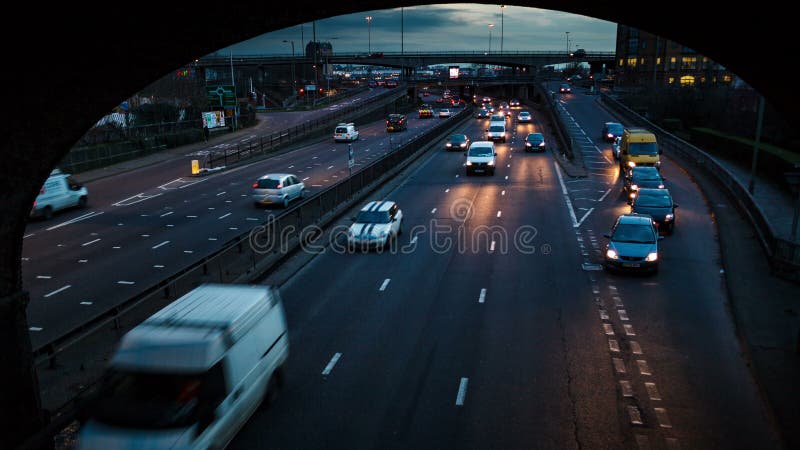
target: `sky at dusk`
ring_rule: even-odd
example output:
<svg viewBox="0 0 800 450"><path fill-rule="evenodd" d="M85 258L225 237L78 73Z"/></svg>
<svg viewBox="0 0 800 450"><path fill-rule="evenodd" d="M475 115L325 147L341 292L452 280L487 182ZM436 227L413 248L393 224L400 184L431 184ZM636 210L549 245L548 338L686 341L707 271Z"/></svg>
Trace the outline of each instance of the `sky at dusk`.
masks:
<svg viewBox="0 0 800 450"><path fill-rule="evenodd" d="M402 35L402 51L407 52L452 51L487 51L491 42L491 52L499 52L502 38L503 51L567 50L567 31L571 49L582 48L588 51L615 51L616 23L565 12L507 5L502 11L499 5L472 4L460 4L428 5L403 8L403 32L401 33L401 8L368 11L329 18L315 21L317 41L331 41L334 53L401 52ZM291 54L291 44L282 41L294 41L295 53L300 54L305 43L312 41L312 22L268 33L217 51L217 55ZM369 28L365 16L372 16Z"/></svg>

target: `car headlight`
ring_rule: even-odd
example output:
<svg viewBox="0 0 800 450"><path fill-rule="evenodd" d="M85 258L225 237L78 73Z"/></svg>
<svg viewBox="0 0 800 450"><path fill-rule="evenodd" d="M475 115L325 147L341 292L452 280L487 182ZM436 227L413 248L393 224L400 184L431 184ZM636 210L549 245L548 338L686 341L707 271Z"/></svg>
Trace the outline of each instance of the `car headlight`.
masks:
<svg viewBox="0 0 800 450"><path fill-rule="evenodd" d="M657 161L655 164L656 167L660 167L661 163L661 161Z"/></svg>
<svg viewBox="0 0 800 450"><path fill-rule="evenodd" d="M635 167L636 167L636 163L633 161L629 161L628 164L628 166L632 168Z"/></svg>
<svg viewBox="0 0 800 450"><path fill-rule="evenodd" d="M496 165L495 164L495 162L493 159L491 162L490 160L487 164L487 165L492 166Z"/></svg>
<svg viewBox="0 0 800 450"><path fill-rule="evenodd" d="M636 192L631 192L629 195L630 198L633 199L636 197Z"/></svg>
<svg viewBox="0 0 800 450"><path fill-rule="evenodd" d="M471 166L472 164L472 162L468 160L466 163L467 166Z"/></svg>
<svg viewBox="0 0 800 450"><path fill-rule="evenodd" d="M525 145L526 147L530 147L533 145L529 142L526 142Z"/></svg>
<svg viewBox="0 0 800 450"><path fill-rule="evenodd" d="M607 135L608 138L613 138L613 134L609 133Z"/></svg>
<svg viewBox="0 0 800 450"><path fill-rule="evenodd" d="M615 250L611 249L608 249L606 253L606 257L614 260L618 259L618 256Z"/></svg>
<svg viewBox="0 0 800 450"><path fill-rule="evenodd" d="M461 142L460 147L464 148L466 147L466 143L462 143Z"/></svg>
<svg viewBox="0 0 800 450"><path fill-rule="evenodd" d="M631 190L638 190L638 185L634 184L631 185Z"/></svg>
<svg viewBox="0 0 800 450"><path fill-rule="evenodd" d="M657 261L658 257L658 253L656 252L652 252L650 253L649 253L646 259L646 260L650 262Z"/></svg>
<svg viewBox="0 0 800 450"><path fill-rule="evenodd" d="M674 214L668 213L665 217L665 221L670 221L674 219Z"/></svg>
<svg viewBox="0 0 800 450"><path fill-rule="evenodd" d="M451 147L452 145L452 144L448 142L448 143L445 144L446 147Z"/></svg>
<svg viewBox="0 0 800 450"><path fill-rule="evenodd" d="M539 147L545 147L545 142L541 142L539 145Z"/></svg>
<svg viewBox="0 0 800 450"><path fill-rule="evenodd" d="M663 184L659 184L658 188L661 189L665 188L664 187L664 186Z"/></svg>

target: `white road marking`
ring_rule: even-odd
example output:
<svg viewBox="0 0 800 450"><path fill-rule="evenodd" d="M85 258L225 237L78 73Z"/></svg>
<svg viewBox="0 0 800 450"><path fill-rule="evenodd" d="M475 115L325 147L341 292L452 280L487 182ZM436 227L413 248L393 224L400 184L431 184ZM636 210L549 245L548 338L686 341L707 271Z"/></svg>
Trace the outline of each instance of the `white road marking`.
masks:
<svg viewBox="0 0 800 450"><path fill-rule="evenodd" d="M251 218L249 217L245 219L248 221L258 221L261 219L255 218Z"/></svg>
<svg viewBox="0 0 800 450"><path fill-rule="evenodd" d="M161 218L168 216L175 213L173 212L175 211L171 211L169 212L168 212L164 214L160 215L160 217L163 217Z"/></svg>
<svg viewBox="0 0 800 450"><path fill-rule="evenodd" d="M217 238L211 237L207 239L210 241L216 241L219 239Z"/></svg>
<svg viewBox="0 0 800 450"><path fill-rule="evenodd" d="M506 191L504 189L501 193L502 196L504 196Z"/></svg>
<svg viewBox="0 0 800 450"><path fill-rule="evenodd" d="M79 303L81 304L79 305L91 306L93 302L83 301Z"/></svg>
<svg viewBox="0 0 800 450"><path fill-rule="evenodd" d="M631 341L630 344L632 353L640 355L644 353L643 352L639 344L635 341Z"/></svg>
<svg viewBox="0 0 800 450"><path fill-rule="evenodd" d="M448 187L445 191L445 193L448 193L450 190Z"/></svg>
<svg viewBox="0 0 800 450"><path fill-rule="evenodd" d="M620 320L624 321L628 321L629 319L625 310L618 310L618 315L619 313Z"/></svg>
<svg viewBox="0 0 800 450"><path fill-rule="evenodd" d="M89 261L85 259L81 259L77 261L80 263L85 263Z"/></svg>
<svg viewBox="0 0 800 450"><path fill-rule="evenodd" d="M40 279L51 279L52 277L53 276L39 275L35 278Z"/></svg>
<svg viewBox="0 0 800 450"><path fill-rule="evenodd" d="M213 207L209 207L208 210L215 210L215 208Z"/></svg>
<svg viewBox="0 0 800 450"><path fill-rule="evenodd" d="M193 215L188 215L185 217L190 218L196 218L199 216Z"/></svg>
<svg viewBox="0 0 800 450"><path fill-rule="evenodd" d="M626 335L631 336L635 336L636 334L633 329L633 326L628 324L624 324L623 326L625 330Z"/></svg>
<svg viewBox="0 0 800 450"><path fill-rule="evenodd" d="M554 162L555 169L562 189L562 193L569 212L573 222L573 227L578 228L579 226L571 201L569 198L568 194L558 163Z"/></svg>
<svg viewBox="0 0 800 450"><path fill-rule="evenodd" d="M460 384L457 396L456 403L455 401L456 406L463 406L466 394L468 383L468 378L462 377L460 381Z"/></svg>
<svg viewBox="0 0 800 450"><path fill-rule="evenodd" d="M310 179L310 175L309 177L306 177L302 179L302 181L306 181L306 180Z"/></svg>
<svg viewBox="0 0 800 450"><path fill-rule="evenodd" d="M143 234L139 236L146 238L151 236L148 234Z"/></svg>
<svg viewBox="0 0 800 450"><path fill-rule="evenodd" d="M500 216L501 218L502 211L498 211L497 214L498 219Z"/></svg>
<svg viewBox="0 0 800 450"><path fill-rule="evenodd" d="M673 428L667 414L666 408L654 408L659 422L660 427L665 428Z"/></svg>
<svg viewBox="0 0 800 450"><path fill-rule="evenodd" d="M43 296L46 298L47 298L54 295L59 293L70 288L72 286L70 285L66 285L49 293Z"/></svg>
<svg viewBox="0 0 800 450"><path fill-rule="evenodd" d="M609 344L609 347L610 351L615 352L620 352L620 350L618 342L614 339L610 339L608 340Z"/></svg>
<svg viewBox="0 0 800 450"><path fill-rule="evenodd" d="M646 360L637 360L637 364L639 368L641 375L652 375L652 372L651 372L647 363Z"/></svg>
<svg viewBox="0 0 800 450"><path fill-rule="evenodd" d="M85 214L67 221L45 229L49 231L71 224L93 217L98 216L104 214L104 212L92 212Z"/></svg>
<svg viewBox="0 0 800 450"><path fill-rule="evenodd" d="M325 376L329 375L335 365L338 361L342 355L342 354L337 352L332 358L326 366L322 372L322 375Z"/></svg>
<svg viewBox="0 0 800 450"><path fill-rule="evenodd" d="M390 281L390 279L388 278L384 280L384 281L379 289L379 291L384 291L388 285Z"/></svg>
<svg viewBox="0 0 800 450"><path fill-rule="evenodd" d="M23 239L34 236L36 234L32 233L31 234L25 235L23 238Z"/></svg>
<svg viewBox="0 0 800 450"><path fill-rule="evenodd" d="M164 241L159 244L158 244L154 246L150 248L152 249L156 249L165 245L171 242L168 240L166 241Z"/></svg>
<svg viewBox="0 0 800 450"><path fill-rule="evenodd" d="M598 201L598 202L602 202L606 197L612 190L613 189L608 189L605 193Z"/></svg>
<svg viewBox="0 0 800 450"><path fill-rule="evenodd" d="M410 244L416 244L418 240L418 238L419 237L415 236L410 240Z"/></svg>
<svg viewBox="0 0 800 450"><path fill-rule="evenodd" d="M229 227L228 229L232 231L234 231L238 230L238 227Z"/></svg>
<svg viewBox="0 0 800 450"><path fill-rule="evenodd" d="M183 253L190 254L194 253L193 252L192 250L184 250Z"/></svg>
<svg viewBox="0 0 800 450"><path fill-rule="evenodd" d="M218 217L219 220L223 219L231 215L233 213L228 213L222 216Z"/></svg>
<svg viewBox="0 0 800 450"><path fill-rule="evenodd" d="M437 210L437 208L433 208L431 211L431 214L434 214Z"/></svg>
<svg viewBox="0 0 800 450"><path fill-rule="evenodd" d="M221 192L217 194L216 195L216 196L220 196L225 194L226 192L227 191L222 191L224 192Z"/></svg>
<svg viewBox="0 0 800 450"><path fill-rule="evenodd" d="M644 382L645 386L647 390L650 400L661 400L661 398L656 386L656 384L651 382Z"/></svg>
<svg viewBox="0 0 800 450"><path fill-rule="evenodd" d="M174 224L168 224L164 226L169 227L171 228L174 227Z"/></svg>
<svg viewBox="0 0 800 450"><path fill-rule="evenodd" d="M624 362L621 358L612 358L613 364L617 373L626 373L626 370Z"/></svg>
<svg viewBox="0 0 800 450"><path fill-rule="evenodd" d="M505 177L505 180L508 180L509 178L509 177L507 174Z"/></svg>
<svg viewBox="0 0 800 450"><path fill-rule="evenodd" d="M328 167L327 170L329 170L333 168L335 166L332 165Z"/></svg>
<svg viewBox="0 0 800 450"><path fill-rule="evenodd" d="M641 425L643 424L640 413L637 407L632 405L627 407L629 415L630 420L632 424Z"/></svg>
<svg viewBox="0 0 800 450"><path fill-rule="evenodd" d="M313 184L310 186L315 187L322 187L322 185L320 184Z"/></svg>
<svg viewBox="0 0 800 450"><path fill-rule="evenodd" d="M160 193L148 195L142 192L133 196L124 199L112 204L112 206L129 206L153 198L163 195L163 193Z"/></svg>
<svg viewBox="0 0 800 450"><path fill-rule="evenodd" d="M621 380L619 381L622 391L623 398L624 397L633 397L633 390L630 381L625 380Z"/></svg>
<svg viewBox="0 0 800 450"><path fill-rule="evenodd" d="M129 281L118 281L117 284L130 285L136 284L134 283L136 282Z"/></svg>
<svg viewBox="0 0 800 450"><path fill-rule="evenodd" d="M121 247L119 246L114 246L111 248L116 249L121 249Z"/></svg>
<svg viewBox="0 0 800 450"><path fill-rule="evenodd" d="M614 333L613 326L610 324L603 324L604 331L606 335L614 335Z"/></svg>
<svg viewBox="0 0 800 450"><path fill-rule="evenodd" d="M492 253L495 249L496 241L493 240L490 245L490 250Z"/></svg>
<svg viewBox="0 0 800 450"><path fill-rule="evenodd" d="M580 226L588 216L594 209L595 208L590 208L584 215L577 224L577 226Z"/></svg>
<svg viewBox="0 0 800 450"><path fill-rule="evenodd" d="M41 331L44 329L40 327L31 326L33 327L29 327L29 331L34 331L36 332Z"/></svg>
<svg viewBox="0 0 800 450"><path fill-rule="evenodd" d="M153 268L163 268L166 266L162 265L154 265Z"/></svg>
<svg viewBox="0 0 800 450"><path fill-rule="evenodd" d="M487 290L484 288L482 288L478 299L479 303L483 303L485 302L486 292Z"/></svg>

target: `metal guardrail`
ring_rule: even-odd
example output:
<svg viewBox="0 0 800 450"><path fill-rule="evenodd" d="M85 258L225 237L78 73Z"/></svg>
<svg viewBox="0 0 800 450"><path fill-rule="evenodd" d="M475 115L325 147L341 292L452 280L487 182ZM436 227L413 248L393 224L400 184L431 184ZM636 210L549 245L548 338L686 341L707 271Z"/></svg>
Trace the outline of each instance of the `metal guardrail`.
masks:
<svg viewBox="0 0 800 450"><path fill-rule="evenodd" d="M372 162L358 171L273 217L258 226L261 233L254 234L251 229L230 240L223 248L186 267L177 275L157 283L119 310L115 317L108 317L86 329L83 335L55 351L53 355L37 358L37 365L52 360L56 355L101 330L113 321L118 335L133 327L150 315L147 311L134 311L146 304L150 304L150 308L171 302L203 283L226 283L252 281L282 259L302 242L308 242L320 229L346 210L348 205L360 200L416 159L434 141L433 137L444 134L462 121L471 117L471 108L464 108L451 119L441 122L422 134L388 152L385 156ZM43 447L46 442L75 419L95 388L94 382L90 382L81 392L67 401L47 426L18 449L35 449ZM103 350L110 351L117 343L102 339ZM138 319L125 316L130 312L138 313ZM122 324L121 319L128 319L130 323Z"/></svg>
<svg viewBox="0 0 800 450"><path fill-rule="evenodd" d="M364 101L355 105L349 105L326 115L280 131L259 136L257 141L253 140L244 145L237 143L234 149L211 153L206 158L204 162L209 169L218 166L225 166L256 155L272 151L278 147L301 138L305 137L311 133L324 129L330 128L331 136L333 132L332 126L356 113L360 114L374 105L385 102L387 98L399 98L406 94L406 84L400 84L398 87Z"/></svg>
<svg viewBox="0 0 800 450"><path fill-rule="evenodd" d="M381 56L371 56L367 53L336 52L329 55L325 54L318 55L318 60L324 60L330 58L342 57L347 58L355 56L374 59L378 59L382 57L414 57L460 55L502 57L547 56L559 57L565 56L566 52L558 50L554 51L519 51L489 52L477 50L471 51L439 51L417 52L372 52L372 55L380 54ZM312 61L313 57L288 53L282 54L259 55L255 54L230 56L208 56L198 59L198 65L227 65L232 63L245 63L249 60L281 60L290 59L308 61ZM615 58L616 52L588 52L579 59L606 58Z"/></svg>
<svg viewBox="0 0 800 450"><path fill-rule="evenodd" d="M710 154L679 138L649 121L607 94L601 93L601 99L603 103L627 121L629 125L641 126L651 130L656 134L660 148L702 168L722 185L737 203L740 210L744 212L755 229L757 233L762 246L769 258L775 272L784 277L796 280L800 279L800 243L793 242L778 238L766 215L743 184L723 166L716 161Z"/></svg>
<svg viewBox="0 0 800 450"><path fill-rule="evenodd" d="M563 121L564 113L564 107L557 100L558 94L550 91L545 83L541 83L537 86L548 105L548 114L556 129L556 133L566 151L562 152L572 161L576 156L573 140L567 129L566 125Z"/></svg>

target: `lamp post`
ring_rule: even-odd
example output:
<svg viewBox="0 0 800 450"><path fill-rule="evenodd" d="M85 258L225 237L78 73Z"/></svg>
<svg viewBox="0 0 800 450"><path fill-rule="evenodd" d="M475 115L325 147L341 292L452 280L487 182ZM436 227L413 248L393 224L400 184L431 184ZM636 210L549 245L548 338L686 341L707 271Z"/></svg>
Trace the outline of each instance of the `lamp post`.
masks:
<svg viewBox="0 0 800 450"><path fill-rule="evenodd" d="M500 52L502 55L503 51L504 31L504 17L503 12L506 7L506 5L500 5L501 11L501 47Z"/></svg>
<svg viewBox="0 0 800 450"><path fill-rule="evenodd" d="M284 43L291 43L292 55L291 74L292 78L293 96L297 95L296 85L295 66L295 60L294 41L292 40L283 40Z"/></svg>
<svg viewBox="0 0 800 450"><path fill-rule="evenodd" d="M365 17L368 27L368 55L371 55L371 26L372 16L367 16Z"/></svg>
<svg viewBox="0 0 800 450"><path fill-rule="evenodd" d="M327 83L326 95L329 95L330 91L330 80L331 76L330 71L330 66L329 59L330 53L326 53L324 71L323 71L326 77ZM329 41L338 39L338 37L331 37L326 39L327 42L330 43ZM330 50L332 53L332 45Z"/></svg>
<svg viewBox="0 0 800 450"><path fill-rule="evenodd" d="M568 57L569 55L569 47L570 49L569 42L569 31L566 31L566 47Z"/></svg>
<svg viewBox="0 0 800 450"><path fill-rule="evenodd" d="M494 26L493 22L488 24L489 30L489 44L488 53L491 53L491 43L492 29Z"/></svg>

